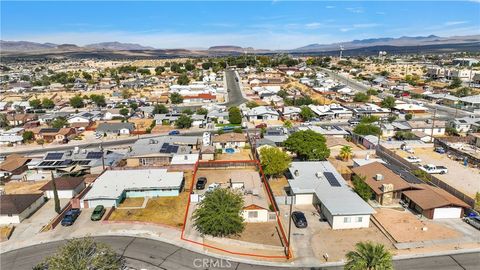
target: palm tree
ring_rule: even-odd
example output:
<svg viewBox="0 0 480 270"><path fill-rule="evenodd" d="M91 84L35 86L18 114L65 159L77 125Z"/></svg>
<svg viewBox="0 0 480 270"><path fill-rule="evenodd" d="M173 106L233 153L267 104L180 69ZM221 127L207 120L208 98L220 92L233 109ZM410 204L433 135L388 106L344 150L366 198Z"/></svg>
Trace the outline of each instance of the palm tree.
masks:
<svg viewBox="0 0 480 270"><path fill-rule="evenodd" d="M346 254L347 262L344 268L346 270L389 270L393 269L392 256L390 252L381 244L376 244L369 241L365 242L360 242L356 244L356 251L351 251Z"/></svg>
<svg viewBox="0 0 480 270"><path fill-rule="evenodd" d="M342 147L340 151L339 156L341 159L346 160L346 161L350 159L353 155L352 147L346 145Z"/></svg>

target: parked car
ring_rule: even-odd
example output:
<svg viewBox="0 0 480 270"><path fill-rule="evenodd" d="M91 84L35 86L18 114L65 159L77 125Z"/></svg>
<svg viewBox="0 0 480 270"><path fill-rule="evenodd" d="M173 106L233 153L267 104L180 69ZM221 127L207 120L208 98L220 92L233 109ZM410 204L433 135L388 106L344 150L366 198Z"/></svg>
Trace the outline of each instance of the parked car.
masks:
<svg viewBox="0 0 480 270"><path fill-rule="evenodd" d="M464 221L472 226L478 230L480 230L480 216L475 216L471 217L468 217L464 218Z"/></svg>
<svg viewBox="0 0 480 270"><path fill-rule="evenodd" d="M80 214L81 213L80 209L76 208L72 208L66 212L61 222L61 225L64 226L69 226L73 225L73 224Z"/></svg>
<svg viewBox="0 0 480 270"><path fill-rule="evenodd" d="M266 123L262 123L257 125L256 124L255 128L266 128L267 126L267 124Z"/></svg>
<svg viewBox="0 0 480 270"><path fill-rule="evenodd" d="M406 157L406 160L412 163L420 163L422 160L419 158L415 156L410 156Z"/></svg>
<svg viewBox="0 0 480 270"><path fill-rule="evenodd" d="M180 133L181 132L177 130L173 130L169 132L168 135L179 135Z"/></svg>
<svg viewBox="0 0 480 270"><path fill-rule="evenodd" d="M427 164L423 166L420 166L420 169L428 173L433 174L444 174L448 173L448 169L444 166L438 166L431 164Z"/></svg>
<svg viewBox="0 0 480 270"><path fill-rule="evenodd" d="M215 190L220 187L220 184L216 183L214 183L210 184L207 188L207 192L210 192Z"/></svg>
<svg viewBox="0 0 480 270"><path fill-rule="evenodd" d="M441 154L445 154L446 152L444 148L442 147L436 147L434 151Z"/></svg>
<svg viewBox="0 0 480 270"><path fill-rule="evenodd" d="M199 177L196 183L196 188L197 190L201 190L205 189L206 184L207 182L207 178L205 177Z"/></svg>
<svg viewBox="0 0 480 270"><path fill-rule="evenodd" d="M309 225L308 224L307 220L303 212L295 211L293 212L292 213L292 220L297 228L305 228Z"/></svg>
<svg viewBox="0 0 480 270"><path fill-rule="evenodd" d="M102 205L97 205L94 210L91 216L91 220L94 221L96 221L101 220L106 211L105 207Z"/></svg>

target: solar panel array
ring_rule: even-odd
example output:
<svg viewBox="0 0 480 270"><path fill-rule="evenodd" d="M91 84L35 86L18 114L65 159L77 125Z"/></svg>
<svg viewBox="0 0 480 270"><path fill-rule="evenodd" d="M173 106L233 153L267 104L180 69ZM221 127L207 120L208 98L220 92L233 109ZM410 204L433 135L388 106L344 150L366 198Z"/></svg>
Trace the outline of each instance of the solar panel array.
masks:
<svg viewBox="0 0 480 270"><path fill-rule="evenodd" d="M329 183L332 187L339 187L341 186L334 174L330 172L325 172L323 173Z"/></svg>
<svg viewBox="0 0 480 270"><path fill-rule="evenodd" d="M62 158L64 154L65 153L48 153L45 158L45 160L58 160L62 159Z"/></svg>
<svg viewBox="0 0 480 270"><path fill-rule="evenodd" d="M161 148L160 151L160 153L176 153L178 150L179 146L171 145L167 143L164 143Z"/></svg>
<svg viewBox="0 0 480 270"><path fill-rule="evenodd" d="M102 158L103 154L103 152L89 152L86 157L88 159L98 159Z"/></svg>

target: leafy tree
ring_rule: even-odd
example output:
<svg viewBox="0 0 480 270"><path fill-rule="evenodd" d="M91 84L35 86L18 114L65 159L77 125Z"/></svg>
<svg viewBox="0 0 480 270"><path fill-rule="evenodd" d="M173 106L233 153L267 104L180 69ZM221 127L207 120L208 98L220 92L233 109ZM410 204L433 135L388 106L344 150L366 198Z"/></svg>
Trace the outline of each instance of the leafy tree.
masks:
<svg viewBox="0 0 480 270"><path fill-rule="evenodd" d="M374 95L374 96L378 95L378 91L372 88L371 88L366 91L367 95L371 96Z"/></svg>
<svg viewBox="0 0 480 270"><path fill-rule="evenodd" d="M458 89L455 91L455 96L459 97L463 97L471 95L471 89L467 87L463 87Z"/></svg>
<svg viewBox="0 0 480 270"><path fill-rule="evenodd" d="M237 127L235 128L234 128L233 132L236 133L243 133L243 131L241 127Z"/></svg>
<svg viewBox="0 0 480 270"><path fill-rule="evenodd" d="M194 112L190 109L186 109L181 112L188 115L192 115Z"/></svg>
<svg viewBox="0 0 480 270"><path fill-rule="evenodd" d="M445 130L445 133L450 136L459 136L459 132L453 127L449 126L447 126Z"/></svg>
<svg viewBox="0 0 480 270"><path fill-rule="evenodd" d="M21 75L20 80L23 81L30 81L30 76L26 75Z"/></svg>
<svg viewBox="0 0 480 270"><path fill-rule="evenodd" d="M127 89L123 89L122 92L122 97L123 99L127 99L131 97L132 96L131 92Z"/></svg>
<svg viewBox="0 0 480 270"><path fill-rule="evenodd" d="M196 114L201 115L206 115L208 114L208 110L204 108L200 108L196 110Z"/></svg>
<svg viewBox="0 0 480 270"><path fill-rule="evenodd" d="M289 120L285 120L283 125L284 127L289 129L293 127L293 123Z"/></svg>
<svg viewBox="0 0 480 270"><path fill-rule="evenodd" d="M371 97L367 94L362 92L359 92L354 95L353 101L358 102L367 102L370 98Z"/></svg>
<svg viewBox="0 0 480 270"><path fill-rule="evenodd" d="M391 123L394 122L397 118L397 116L395 115L390 115L387 120L390 124Z"/></svg>
<svg viewBox="0 0 480 270"><path fill-rule="evenodd" d="M155 74L157 75L161 75L165 70L166 69L162 66L159 66L155 68Z"/></svg>
<svg viewBox="0 0 480 270"><path fill-rule="evenodd" d="M70 100L70 105L74 108L82 108L84 105L83 99L82 97L77 95L77 96L72 97Z"/></svg>
<svg viewBox="0 0 480 270"><path fill-rule="evenodd" d="M453 89L460 87L462 84L462 82L460 78L456 77L454 77L451 82L448 88Z"/></svg>
<svg viewBox="0 0 480 270"><path fill-rule="evenodd" d="M419 169L417 169L412 171L412 174L418 178L426 182L428 182L430 181L430 177L429 173L426 172L426 171Z"/></svg>
<svg viewBox="0 0 480 270"><path fill-rule="evenodd" d="M415 138L415 136L412 132L406 131L397 131L394 136L395 139L400 140L411 140Z"/></svg>
<svg viewBox="0 0 480 270"><path fill-rule="evenodd" d="M475 199L475 204L474 209L476 210L480 210L480 192L476 192Z"/></svg>
<svg viewBox="0 0 480 270"><path fill-rule="evenodd" d="M193 122L192 118L189 115L183 114L176 120L175 125L176 127L181 129L190 128Z"/></svg>
<svg viewBox="0 0 480 270"><path fill-rule="evenodd" d="M246 107L251 109L260 106L254 101L249 101L246 103Z"/></svg>
<svg viewBox="0 0 480 270"><path fill-rule="evenodd" d="M380 127L377 126L372 124L360 123L354 128L353 132L360 135L377 135L381 134L381 130Z"/></svg>
<svg viewBox="0 0 480 270"><path fill-rule="evenodd" d="M29 101L29 105L34 109L40 109L41 107L41 100L39 99L34 99Z"/></svg>
<svg viewBox="0 0 480 270"><path fill-rule="evenodd" d="M42 107L46 109L50 109L54 108L55 104L54 104L53 100L46 98L45 97L42 101Z"/></svg>
<svg viewBox="0 0 480 270"><path fill-rule="evenodd" d="M365 242L360 242L356 244L356 251L351 251L346 254L347 262L344 268L346 270L375 270L379 269L384 270L393 270L392 256L390 252L381 244L376 244L369 241Z"/></svg>
<svg viewBox="0 0 480 270"><path fill-rule="evenodd" d="M97 107L105 107L106 105L105 97L104 95L100 95L92 94L90 97L90 101L91 99L93 103L94 102Z"/></svg>
<svg viewBox="0 0 480 270"><path fill-rule="evenodd" d="M356 175L353 175L352 178L352 182L354 187L354 191L363 199L366 201L368 201L372 196L372 191L370 187L365 182L365 177Z"/></svg>
<svg viewBox="0 0 480 270"><path fill-rule="evenodd" d="M353 155L352 147L350 146L344 145L340 150L339 157L347 162Z"/></svg>
<svg viewBox="0 0 480 270"><path fill-rule="evenodd" d="M262 168L265 174L269 176L275 176L283 174L289 167L292 160L290 156L286 153L280 149L276 147L265 147L260 149L260 159Z"/></svg>
<svg viewBox="0 0 480 270"><path fill-rule="evenodd" d="M34 138L34 133L31 131L25 131L22 135L24 143L25 142L32 141Z"/></svg>
<svg viewBox="0 0 480 270"><path fill-rule="evenodd" d="M187 71L191 71L195 69L195 65L188 61L188 63L187 61L184 65L184 67Z"/></svg>
<svg viewBox="0 0 480 270"><path fill-rule="evenodd" d="M161 104L158 104L154 105L154 108L152 112L154 114L165 114L169 112L168 108L165 105Z"/></svg>
<svg viewBox="0 0 480 270"><path fill-rule="evenodd" d="M94 242L93 238L88 237L86 238L80 238L69 240L53 255L47 258L33 269L49 270L82 269L97 269L114 270L123 269L125 265L124 259L109 247L106 244Z"/></svg>
<svg viewBox="0 0 480 270"><path fill-rule="evenodd" d="M231 107L229 110L229 122L232 124L240 124L242 121L242 116L239 108L235 107Z"/></svg>
<svg viewBox="0 0 480 270"><path fill-rule="evenodd" d="M381 103L381 107L386 108L387 108L391 109L395 107L395 98L391 96L387 96L387 97L383 99Z"/></svg>
<svg viewBox="0 0 480 270"><path fill-rule="evenodd" d="M66 126L68 126L68 122L66 118L64 117L57 117L51 122L51 126L54 128L62 128Z"/></svg>
<svg viewBox="0 0 480 270"><path fill-rule="evenodd" d="M211 68L212 67L212 63L210 62L206 62L202 63L202 69L207 70Z"/></svg>
<svg viewBox="0 0 480 270"><path fill-rule="evenodd" d="M382 76L387 77L389 74L389 72L385 70L383 72L382 70L379 74Z"/></svg>
<svg viewBox="0 0 480 270"><path fill-rule="evenodd" d="M305 106L304 105L301 109L300 114L302 118L304 121L308 121L315 116L315 114L309 107Z"/></svg>
<svg viewBox="0 0 480 270"><path fill-rule="evenodd" d="M366 115L368 116L363 116L360 121L360 123L365 123L365 124L377 122L381 119L377 116L373 115Z"/></svg>
<svg viewBox="0 0 480 270"><path fill-rule="evenodd" d="M142 75L151 75L151 74L150 70L145 68L140 68L142 69L137 69L137 72Z"/></svg>
<svg viewBox="0 0 480 270"><path fill-rule="evenodd" d="M330 149L327 148L326 141L325 137L321 134L315 132L311 130L307 130L305 131L298 131L290 135L287 139L284 144L287 150L296 153L299 158L306 160L324 160L329 157L330 153Z"/></svg>
<svg viewBox="0 0 480 270"><path fill-rule="evenodd" d="M130 108L135 111L138 107L138 104L134 102L130 104Z"/></svg>
<svg viewBox="0 0 480 270"><path fill-rule="evenodd" d="M0 116L0 127L3 128L7 127L9 126L9 122L7 118L7 115L3 113L1 113Z"/></svg>
<svg viewBox="0 0 480 270"><path fill-rule="evenodd" d="M170 96L170 100L172 104L179 104L183 102L183 97L178 93L172 93Z"/></svg>
<svg viewBox="0 0 480 270"><path fill-rule="evenodd" d="M87 80L91 80L93 79L92 75L87 72L83 71L85 72L82 72L82 77Z"/></svg>
<svg viewBox="0 0 480 270"><path fill-rule="evenodd" d="M189 85L187 84L191 81L190 80L186 74L182 74L178 77L177 82L180 85Z"/></svg>
<svg viewBox="0 0 480 270"><path fill-rule="evenodd" d="M242 195L231 190L219 188L211 192L206 193L204 199L199 203L198 207L194 212L192 217L196 228L202 235L210 235L216 237L222 237L239 234L243 231L245 227L243 218L240 214L243 208L244 204Z"/></svg>
<svg viewBox="0 0 480 270"><path fill-rule="evenodd" d="M121 110L119 111L122 116L126 117L130 114L130 110L127 108L121 108L123 109L119 109Z"/></svg>
<svg viewBox="0 0 480 270"><path fill-rule="evenodd" d="M413 118L413 115L409 113L405 115L405 120L409 121L410 120Z"/></svg>

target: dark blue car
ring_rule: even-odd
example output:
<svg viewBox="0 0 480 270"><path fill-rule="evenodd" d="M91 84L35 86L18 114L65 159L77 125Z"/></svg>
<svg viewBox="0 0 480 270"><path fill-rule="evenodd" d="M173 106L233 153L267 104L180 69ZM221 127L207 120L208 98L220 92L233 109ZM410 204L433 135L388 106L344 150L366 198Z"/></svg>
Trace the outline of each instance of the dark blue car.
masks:
<svg viewBox="0 0 480 270"><path fill-rule="evenodd" d="M181 133L177 130L173 130L169 132L168 135L178 135Z"/></svg>
<svg viewBox="0 0 480 270"><path fill-rule="evenodd" d="M65 213L65 215L62 220L61 223L62 226L69 226L73 225L73 224L80 214L81 213L80 209L76 208L72 208Z"/></svg>

